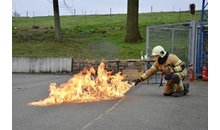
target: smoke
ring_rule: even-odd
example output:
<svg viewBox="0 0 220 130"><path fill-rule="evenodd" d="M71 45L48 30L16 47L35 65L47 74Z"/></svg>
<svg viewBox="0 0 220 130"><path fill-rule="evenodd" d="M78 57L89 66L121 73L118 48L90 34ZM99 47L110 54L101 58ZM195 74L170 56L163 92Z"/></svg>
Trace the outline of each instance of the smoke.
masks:
<svg viewBox="0 0 220 130"><path fill-rule="evenodd" d="M88 59L97 59L101 60L102 59L109 60L113 60L113 59L118 57L119 52L119 48L115 45L112 43L108 41L102 40L98 40L96 41L88 42L85 48L85 52L86 51L88 55Z"/></svg>

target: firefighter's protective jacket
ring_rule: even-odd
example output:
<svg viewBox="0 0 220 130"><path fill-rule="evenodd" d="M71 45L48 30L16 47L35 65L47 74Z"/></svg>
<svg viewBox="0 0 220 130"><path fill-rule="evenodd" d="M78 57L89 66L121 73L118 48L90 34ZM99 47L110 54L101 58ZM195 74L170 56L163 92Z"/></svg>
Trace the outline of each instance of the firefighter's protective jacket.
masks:
<svg viewBox="0 0 220 130"><path fill-rule="evenodd" d="M141 82L142 81L146 79L157 72L157 71L161 71L165 74L167 74L169 72L178 73L176 72L180 72L184 71L182 70L187 68L184 68L180 67L185 64L185 63L178 58L175 54L169 54L166 60L163 64L161 64L157 61L155 61L155 62L151 67L151 68L146 71L140 78Z"/></svg>

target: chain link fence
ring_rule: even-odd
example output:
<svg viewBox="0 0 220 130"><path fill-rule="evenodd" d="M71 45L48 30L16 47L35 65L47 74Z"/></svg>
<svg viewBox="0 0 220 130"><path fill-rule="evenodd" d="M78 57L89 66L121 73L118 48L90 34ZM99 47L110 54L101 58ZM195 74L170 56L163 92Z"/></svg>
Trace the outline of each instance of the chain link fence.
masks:
<svg viewBox="0 0 220 130"><path fill-rule="evenodd" d="M146 55L149 57L154 58L152 57L151 56L151 52L154 47L158 45L159 45L163 46L165 50L171 54L173 54L177 55L188 67L189 65L188 55L189 51L189 37L190 33L189 32L190 22L186 22L184 23L180 23L163 25L153 26L148 26L146 30L147 37L146 44ZM151 80L150 78L151 83L159 83L161 79L161 72L156 72L158 73L153 76L151 76ZM150 66L146 64L145 66L145 70L147 70Z"/></svg>
<svg viewBox="0 0 220 130"><path fill-rule="evenodd" d="M188 53L189 43L188 45L189 39L189 29L190 23L188 22L184 23L181 23L164 25L152 26L147 27L147 33L146 52L149 58L150 56L151 58L151 52L153 48L157 45L159 45L163 46L165 50L171 54L175 54L183 61L188 65Z"/></svg>
<svg viewBox="0 0 220 130"><path fill-rule="evenodd" d="M202 74L198 73L197 66L198 64L202 64L200 71L204 66L208 68L208 60L207 60L202 56L203 58L203 63L197 60L199 55L203 55L200 51L199 53L199 42L200 30L199 32L200 27L199 25L204 23L193 21L189 22L179 23L163 25L152 26L148 26L146 29L146 55L149 57L154 58L152 57L151 56L151 52L154 47L158 45L159 45L163 46L165 50L171 54L175 54L185 63L188 68L188 73L189 71L189 67L192 65L194 69L194 76L198 76ZM208 56L208 40L202 37L202 41L206 40L202 46L203 50L204 48L204 54L205 52ZM161 72L157 72L156 77L152 77L152 81L158 82L158 80L154 80L156 79L161 79L157 77L157 75L161 75ZM145 71L150 67L147 63L145 66ZM205 23L206 26L209 23Z"/></svg>

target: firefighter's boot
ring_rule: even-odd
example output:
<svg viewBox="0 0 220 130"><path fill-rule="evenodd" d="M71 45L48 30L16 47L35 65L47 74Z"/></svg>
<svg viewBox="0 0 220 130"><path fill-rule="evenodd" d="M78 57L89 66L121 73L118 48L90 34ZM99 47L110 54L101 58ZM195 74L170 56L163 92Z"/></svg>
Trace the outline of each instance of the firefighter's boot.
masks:
<svg viewBox="0 0 220 130"><path fill-rule="evenodd" d="M184 95L184 91L180 91L182 92L177 92L172 95L175 97L180 97Z"/></svg>
<svg viewBox="0 0 220 130"><path fill-rule="evenodd" d="M189 83L183 83L184 89L184 95L186 95L189 91Z"/></svg>

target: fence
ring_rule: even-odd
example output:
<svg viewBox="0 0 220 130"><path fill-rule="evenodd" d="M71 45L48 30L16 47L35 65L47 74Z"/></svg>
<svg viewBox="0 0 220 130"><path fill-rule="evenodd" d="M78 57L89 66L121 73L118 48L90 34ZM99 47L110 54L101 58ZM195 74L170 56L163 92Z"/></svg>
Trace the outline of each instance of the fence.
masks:
<svg viewBox="0 0 220 130"><path fill-rule="evenodd" d="M99 64L103 61L100 60L86 60L69 58L65 58L45 57L29 57L15 56L13 57L12 58L12 72L21 73L67 73L76 74L84 70L84 69L88 69L92 67L97 71ZM107 60L102 62L104 62L108 67L104 68L108 71L112 71L112 74L119 73L117 72L122 72L123 75L126 74L126 78L132 80L138 78L144 73L144 69L145 63L143 62L129 62L125 60Z"/></svg>
<svg viewBox="0 0 220 130"><path fill-rule="evenodd" d="M196 73L196 69L198 64L200 64L197 59L198 59L198 55L202 55L198 53L199 47L199 26L197 25L201 24L200 22L192 21L191 22L179 23L163 25L154 26L150 26L146 28L146 55L151 56L151 51L156 45L160 45L164 47L164 49L170 53L176 54L188 67L188 72L189 70L189 66L192 65L194 69L194 75L199 76L200 74L201 73ZM208 62L204 62L203 61L203 65L204 67L204 63L206 64L206 67L208 67ZM208 42L206 45L205 43L203 48L207 48L208 46ZM148 68L147 63L145 66L145 70ZM207 54L209 49L205 49ZM205 61L205 59L202 60Z"/></svg>
<svg viewBox="0 0 220 130"><path fill-rule="evenodd" d="M72 58L65 58L41 57L23 57L17 56L19 57L12 57L12 72L16 72L33 73L63 73L63 72L67 73L71 72L72 66Z"/></svg>

